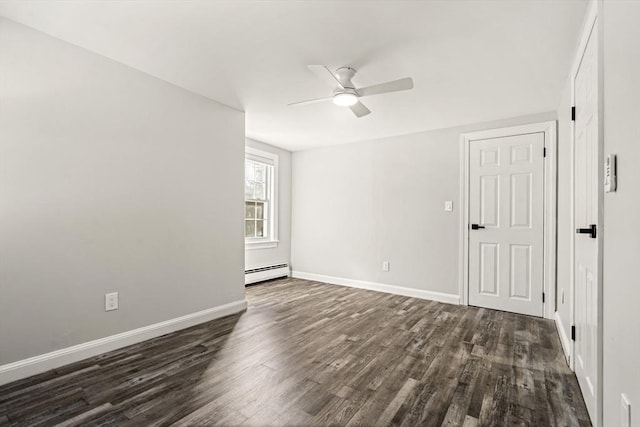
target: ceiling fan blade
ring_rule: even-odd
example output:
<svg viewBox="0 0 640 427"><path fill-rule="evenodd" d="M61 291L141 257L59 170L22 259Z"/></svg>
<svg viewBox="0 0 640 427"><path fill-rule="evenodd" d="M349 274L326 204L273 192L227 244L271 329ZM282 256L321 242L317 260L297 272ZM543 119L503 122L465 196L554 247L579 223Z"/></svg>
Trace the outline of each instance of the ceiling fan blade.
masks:
<svg viewBox="0 0 640 427"><path fill-rule="evenodd" d="M361 97L379 94L412 89L413 87L413 81L411 77L406 78L379 84L357 89L357 92Z"/></svg>
<svg viewBox="0 0 640 427"><path fill-rule="evenodd" d="M357 103L349 107L354 114L359 118L369 114L371 113L371 111L359 101Z"/></svg>
<svg viewBox="0 0 640 427"><path fill-rule="evenodd" d="M326 66L322 65L308 65L308 68L322 80L326 82L333 90L337 87L344 88L333 72L330 71Z"/></svg>
<svg viewBox="0 0 640 427"><path fill-rule="evenodd" d="M302 101L287 104L289 105L287 106L297 106L311 104L317 103L325 101L331 100L334 98L332 97L323 97L325 98L320 98Z"/></svg>

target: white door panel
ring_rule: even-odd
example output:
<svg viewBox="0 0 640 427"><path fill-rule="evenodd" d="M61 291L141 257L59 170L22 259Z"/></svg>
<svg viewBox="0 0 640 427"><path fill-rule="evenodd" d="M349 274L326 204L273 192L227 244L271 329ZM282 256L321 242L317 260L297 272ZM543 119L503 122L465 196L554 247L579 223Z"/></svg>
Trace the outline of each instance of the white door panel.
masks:
<svg viewBox="0 0 640 427"><path fill-rule="evenodd" d="M574 195L575 211L574 218L576 227L587 230L592 224L598 226L598 125L597 29L595 26L588 42L575 79L575 86L576 117L574 131ZM574 239L575 273L575 317L574 321L576 330L575 345L575 371L592 421L597 419L598 341L598 241L596 232L596 238L592 238L590 234L576 234Z"/></svg>
<svg viewBox="0 0 640 427"><path fill-rule="evenodd" d="M471 141L469 150L469 221L484 228L469 231L469 304L537 316L543 316L543 237L544 133L532 133Z"/></svg>

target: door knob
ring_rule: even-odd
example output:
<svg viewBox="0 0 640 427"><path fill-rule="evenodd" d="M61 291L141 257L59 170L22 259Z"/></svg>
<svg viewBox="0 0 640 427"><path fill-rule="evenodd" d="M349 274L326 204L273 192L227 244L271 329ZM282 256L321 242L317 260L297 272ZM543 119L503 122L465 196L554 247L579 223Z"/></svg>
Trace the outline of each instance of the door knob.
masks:
<svg viewBox="0 0 640 427"><path fill-rule="evenodd" d="M595 224L591 224L588 228L577 228L576 231L577 234L590 234L591 239L592 238L596 238L597 236L597 227Z"/></svg>
<svg viewBox="0 0 640 427"><path fill-rule="evenodd" d="M485 229L485 226L477 224L471 224L471 228L472 230Z"/></svg>

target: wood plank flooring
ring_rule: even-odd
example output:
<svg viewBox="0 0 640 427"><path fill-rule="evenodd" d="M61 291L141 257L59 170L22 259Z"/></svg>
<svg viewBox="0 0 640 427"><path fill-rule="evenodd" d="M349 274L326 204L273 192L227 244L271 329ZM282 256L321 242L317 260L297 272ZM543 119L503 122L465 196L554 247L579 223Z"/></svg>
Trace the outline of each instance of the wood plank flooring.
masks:
<svg viewBox="0 0 640 427"><path fill-rule="evenodd" d="M575 377L566 365L552 321L490 310L459 306L296 279L283 279L247 288L248 310L244 313L213 321L0 387L0 425L40 425L194 426L217 425L283 426L332 425L359 426L586 426L591 425Z"/></svg>

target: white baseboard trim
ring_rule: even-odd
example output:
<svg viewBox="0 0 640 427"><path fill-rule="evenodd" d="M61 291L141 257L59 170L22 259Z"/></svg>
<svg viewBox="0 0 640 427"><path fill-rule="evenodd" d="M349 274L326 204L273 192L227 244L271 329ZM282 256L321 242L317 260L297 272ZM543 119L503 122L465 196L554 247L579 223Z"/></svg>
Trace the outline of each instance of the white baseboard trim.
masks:
<svg viewBox="0 0 640 427"><path fill-rule="evenodd" d="M292 271L292 277L297 278L344 286L363 289L405 296L459 305L460 303L460 295L422 290L379 283L359 280L336 277L298 271Z"/></svg>
<svg viewBox="0 0 640 427"><path fill-rule="evenodd" d="M212 320L240 312L246 309L248 303L244 299L154 324L80 344L0 366L0 385L28 377L94 356L186 328Z"/></svg>
<svg viewBox="0 0 640 427"><path fill-rule="evenodd" d="M566 333L562 320L557 310L554 315L555 324L558 331L563 350L567 362L571 367L571 343L569 338Z"/></svg>

